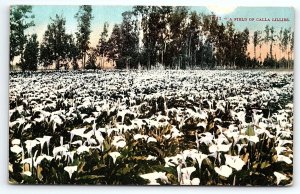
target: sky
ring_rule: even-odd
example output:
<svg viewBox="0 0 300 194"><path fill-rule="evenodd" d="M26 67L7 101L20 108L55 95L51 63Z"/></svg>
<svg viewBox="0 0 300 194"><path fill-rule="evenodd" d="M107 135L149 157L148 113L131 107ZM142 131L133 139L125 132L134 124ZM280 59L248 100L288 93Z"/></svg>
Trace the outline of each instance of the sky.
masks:
<svg viewBox="0 0 300 194"><path fill-rule="evenodd" d="M35 26L30 28L28 31L29 34L34 33L38 34L38 41L41 42L43 38L43 35L47 28L47 26L51 21L50 17L54 18L56 14L63 15L66 19L66 32L74 34L77 30L77 19L73 16L78 12L79 6L71 5L66 6L58 5L60 6L52 5L34 5L32 11L35 16L34 20ZM92 11L93 19L91 23L91 31L92 29L90 40L91 38L91 45L95 47L97 43L100 36L100 34L103 29L104 22L109 22L111 29L115 23L121 23L122 19L122 13L126 11L131 10L132 6L93 6Z"/></svg>
<svg viewBox="0 0 300 194"><path fill-rule="evenodd" d="M207 7L196 7L192 8L199 12L203 11L206 13L210 13L212 10L216 15L221 17L221 21L225 22L226 20L223 18L244 18L248 21L234 21L235 26L238 30L242 30L247 27L250 31L259 30L263 30L267 24L274 27L275 29L280 30L281 27L285 28L289 28L294 26L294 12L293 8L289 7L226 7L211 6ZM288 18L290 21L262 21L263 18L267 18L271 20L273 18ZM254 21L249 21L250 17L254 19Z"/></svg>
<svg viewBox="0 0 300 194"><path fill-rule="evenodd" d="M199 7L193 6L195 7L189 7L191 11L196 11L200 13L210 14L213 12L219 17L220 21L226 23L229 19L233 20L236 29L241 31L248 27L251 36L255 30L259 30L263 31L267 24L274 27L277 32L282 28L293 28L294 24L294 12L293 8L289 7L229 7L209 6L205 7L203 6ZM54 18L56 14L63 15L66 19L66 29L67 33L75 33L77 30L77 22L74 17L80 6L74 5L34 5L32 11L35 16L34 20L35 26L26 31L28 34L35 33L38 35L38 41L41 42L43 38L43 35L49 23L51 22L50 17ZM91 25L91 33L90 42L93 47L97 45L101 33L103 29L104 22L109 22L109 34L113 26L113 25L122 21L122 12L132 10L132 6L92 6L93 19ZM290 21L273 21L272 20L274 18L286 18ZM271 21L261 21L265 18ZM253 53L250 48L250 54L253 55ZM249 21L251 17L254 21ZM251 47L250 43L249 47Z"/></svg>

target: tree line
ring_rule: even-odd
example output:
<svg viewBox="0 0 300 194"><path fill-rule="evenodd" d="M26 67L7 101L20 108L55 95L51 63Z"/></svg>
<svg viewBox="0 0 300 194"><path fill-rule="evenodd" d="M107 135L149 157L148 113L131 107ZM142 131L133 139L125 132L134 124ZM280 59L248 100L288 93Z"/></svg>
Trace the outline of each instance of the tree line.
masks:
<svg viewBox="0 0 300 194"><path fill-rule="evenodd" d="M66 33L66 18L62 15L55 15L48 24L41 43L37 42L37 34L26 35L25 31L34 25L31 6L12 6L10 14L10 66L12 66L16 57L21 57L17 65L23 70L37 70L38 66L46 68L54 64L56 69L82 68L87 69L103 68L106 61L112 61L116 64L116 68L125 68L129 69L136 68L148 69L157 68L185 69L242 68L293 68L294 32L290 29L281 28L277 33L272 26L266 25L263 31L255 31L250 35L249 29L239 30L235 29L233 22L221 23L214 14L208 15L194 11L184 6L135 6L130 10L122 13L122 23L113 25L111 33L109 35L109 23L105 22L96 47L90 47L91 22L93 18L91 5L81 5L74 16L77 21L77 31L74 35ZM263 45L270 47L266 57L262 58L262 49ZM250 42L253 46L254 57L250 57L249 48ZM280 56L276 56L273 49L276 45L280 50Z"/></svg>

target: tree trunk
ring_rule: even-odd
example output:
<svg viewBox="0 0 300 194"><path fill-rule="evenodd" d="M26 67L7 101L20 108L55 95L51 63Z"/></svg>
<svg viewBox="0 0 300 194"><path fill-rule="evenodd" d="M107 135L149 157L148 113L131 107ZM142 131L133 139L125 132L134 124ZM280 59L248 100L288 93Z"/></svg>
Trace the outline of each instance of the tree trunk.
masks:
<svg viewBox="0 0 300 194"><path fill-rule="evenodd" d="M14 70L13 69L13 64L14 58L13 56L11 60L10 61L10 65L9 63L10 67L10 71Z"/></svg>
<svg viewBox="0 0 300 194"><path fill-rule="evenodd" d="M100 68L104 69L104 53L102 53L102 57L101 61L102 65L101 63L102 67Z"/></svg>
<svg viewBox="0 0 300 194"><path fill-rule="evenodd" d="M271 41L270 48L270 55L271 59L273 59L273 55L272 50L273 43Z"/></svg>
<svg viewBox="0 0 300 194"><path fill-rule="evenodd" d="M262 61L261 56L261 46L263 45L260 45L260 58L259 56L260 62Z"/></svg>
<svg viewBox="0 0 300 194"><path fill-rule="evenodd" d="M83 58L83 66L85 70L86 57L86 53L84 51Z"/></svg>
<svg viewBox="0 0 300 194"><path fill-rule="evenodd" d="M190 67L188 68L191 68L191 36L190 34L189 41L189 54L188 63Z"/></svg>
<svg viewBox="0 0 300 194"><path fill-rule="evenodd" d="M56 66L56 70L59 70L60 68L59 58L58 60L57 58Z"/></svg>
<svg viewBox="0 0 300 194"><path fill-rule="evenodd" d="M148 53L148 57L147 62L148 69L150 69L150 53Z"/></svg>
<svg viewBox="0 0 300 194"><path fill-rule="evenodd" d="M196 61L197 63L196 59L197 61L197 52L196 51L198 50L195 50L194 53L194 62L193 66L195 67L196 65Z"/></svg>
<svg viewBox="0 0 300 194"><path fill-rule="evenodd" d="M164 51L162 49L162 53L161 62L162 66L164 66L163 59Z"/></svg>

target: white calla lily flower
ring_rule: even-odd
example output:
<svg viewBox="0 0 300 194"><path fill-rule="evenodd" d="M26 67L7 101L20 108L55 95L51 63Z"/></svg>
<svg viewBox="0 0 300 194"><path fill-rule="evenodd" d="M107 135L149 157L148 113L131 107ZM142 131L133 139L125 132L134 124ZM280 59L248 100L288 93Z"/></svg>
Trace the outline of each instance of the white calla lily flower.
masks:
<svg viewBox="0 0 300 194"><path fill-rule="evenodd" d="M72 175L76 170L77 172L77 168L79 167L75 166L68 166L64 167L64 170L68 172L70 178L71 180Z"/></svg>
<svg viewBox="0 0 300 194"><path fill-rule="evenodd" d="M223 165L219 168L220 167L216 167L214 168L215 170L218 174L227 178L232 174L232 168L227 166L228 165Z"/></svg>
<svg viewBox="0 0 300 194"><path fill-rule="evenodd" d="M113 160L114 165L115 164L117 159L121 154L118 152L110 152L109 154L112 158Z"/></svg>

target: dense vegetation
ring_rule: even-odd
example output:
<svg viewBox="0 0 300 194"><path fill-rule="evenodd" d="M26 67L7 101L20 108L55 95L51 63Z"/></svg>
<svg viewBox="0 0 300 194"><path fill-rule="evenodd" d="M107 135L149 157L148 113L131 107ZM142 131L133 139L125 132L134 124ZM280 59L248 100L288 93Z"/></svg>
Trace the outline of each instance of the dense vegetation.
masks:
<svg viewBox="0 0 300 194"><path fill-rule="evenodd" d="M123 70L87 72L78 71L10 73L9 142L9 183L19 184L119 184L142 185L147 184L184 185L290 185L293 181L293 76L292 72L249 71L173 70L152 71Z"/></svg>
<svg viewBox="0 0 300 194"><path fill-rule="evenodd" d="M105 23L96 48L90 47L91 20L93 19L92 6L85 5L80 7L75 16L78 23L76 34L66 34L66 20L63 15L55 15L48 26L41 43L37 43L36 35L28 35L24 32L33 25L31 10L31 6L12 6L10 16L11 29L10 40L10 61L11 67L16 56L20 56L20 61L16 64L23 70L34 70L41 66L47 68L52 65L57 69L81 68L90 69L103 68L105 59L114 62L117 68L131 68L150 69L159 67L170 69L182 69L243 68L293 68L294 34L293 29L281 29L276 32L274 27L266 25L263 31L255 30L252 35L247 28L241 31L236 30L232 22L223 23L213 14L207 15L193 11L186 7L154 6L136 6L122 14L123 19L120 24L111 24ZM263 45L267 45L269 49L267 56L262 59L261 50ZM273 49L276 44L282 53L279 57L275 55ZM254 57L249 57L249 43L253 44ZM113 25L112 33L108 34L109 25ZM101 59L97 63L97 58Z"/></svg>

